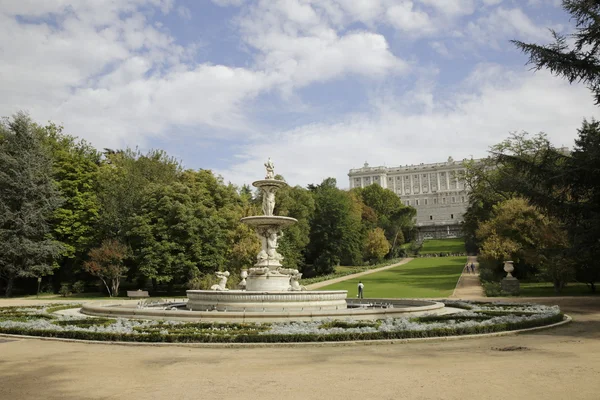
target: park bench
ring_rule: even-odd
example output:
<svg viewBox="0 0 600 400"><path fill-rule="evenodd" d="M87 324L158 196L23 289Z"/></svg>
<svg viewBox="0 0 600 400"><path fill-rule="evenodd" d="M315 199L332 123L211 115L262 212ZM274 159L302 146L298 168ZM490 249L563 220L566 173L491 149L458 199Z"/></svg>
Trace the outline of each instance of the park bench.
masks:
<svg viewBox="0 0 600 400"><path fill-rule="evenodd" d="M132 298L144 298L149 297L149 295L148 291L136 290L138 291L127 291L127 297L131 299Z"/></svg>

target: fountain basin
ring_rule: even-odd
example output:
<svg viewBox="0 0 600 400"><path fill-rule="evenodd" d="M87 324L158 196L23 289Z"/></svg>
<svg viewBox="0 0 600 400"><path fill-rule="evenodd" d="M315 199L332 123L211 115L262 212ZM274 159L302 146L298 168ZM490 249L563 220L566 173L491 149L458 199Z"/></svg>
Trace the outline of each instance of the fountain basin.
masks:
<svg viewBox="0 0 600 400"><path fill-rule="evenodd" d="M118 318L146 319L155 320L200 321L229 323L252 322L276 322L305 321L329 319L358 320L373 320L411 316L415 316L433 313L448 313L443 303L429 300L401 299L376 299L352 300L348 299L348 304L351 308L336 310L314 311L281 311L274 310L270 312L230 311L191 311L183 306L170 309L140 308L135 304L130 303L106 305L84 304L81 309L82 314ZM457 312L462 310L456 309L450 312Z"/></svg>
<svg viewBox="0 0 600 400"><path fill-rule="evenodd" d="M245 291L239 290L219 291L197 290L187 290L188 301L186 306L188 310L207 311L215 310L220 311L255 312L277 312L300 311L319 311L342 310L347 308L346 298L348 292L344 290L338 291Z"/></svg>

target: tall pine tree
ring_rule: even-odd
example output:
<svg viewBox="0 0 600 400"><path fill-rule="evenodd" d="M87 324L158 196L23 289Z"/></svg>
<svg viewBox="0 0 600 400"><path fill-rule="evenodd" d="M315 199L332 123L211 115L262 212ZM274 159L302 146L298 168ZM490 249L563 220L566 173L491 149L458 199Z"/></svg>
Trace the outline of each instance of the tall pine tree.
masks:
<svg viewBox="0 0 600 400"><path fill-rule="evenodd" d="M54 261L63 248L50 234L51 228L49 222L54 212L60 205L62 200L52 180L52 162L36 131L37 127L26 114L18 113L10 120L4 120L0 126L0 276L6 283L5 296L11 295L15 279L19 277L40 277L51 274L56 265Z"/></svg>

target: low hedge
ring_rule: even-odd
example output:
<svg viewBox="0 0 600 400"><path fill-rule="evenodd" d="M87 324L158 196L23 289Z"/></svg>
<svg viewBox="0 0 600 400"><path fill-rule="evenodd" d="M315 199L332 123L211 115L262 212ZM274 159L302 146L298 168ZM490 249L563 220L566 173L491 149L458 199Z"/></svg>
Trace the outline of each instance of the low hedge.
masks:
<svg viewBox="0 0 600 400"><path fill-rule="evenodd" d="M424 331L406 331L355 333L350 332L331 334L245 334L232 336L218 335L207 335L187 333L183 334L162 334L158 333L146 334L132 334L78 331L54 331L14 327L10 328L0 328L0 333L44 337L50 337L85 340L133 342L195 343L289 343L312 342L328 342L362 340L384 340L443 337L490 333L538 327L559 322L564 319L564 315L562 313L539 319L510 323L499 323L494 325L467 327L462 328L454 327L437 328Z"/></svg>

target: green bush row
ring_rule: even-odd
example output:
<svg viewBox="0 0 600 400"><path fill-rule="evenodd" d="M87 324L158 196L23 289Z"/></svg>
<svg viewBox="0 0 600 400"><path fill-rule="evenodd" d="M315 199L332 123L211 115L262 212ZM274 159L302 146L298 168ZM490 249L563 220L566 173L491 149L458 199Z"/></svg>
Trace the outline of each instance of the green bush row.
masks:
<svg viewBox="0 0 600 400"><path fill-rule="evenodd" d="M490 319L494 316L483 315L473 316L461 316L458 314L451 314L449 315L435 315L419 317L411 318L411 321L417 322L426 323L442 322L450 320L461 321L481 321Z"/></svg>
<svg viewBox="0 0 600 400"><path fill-rule="evenodd" d="M346 329L355 328L359 328L370 327L377 328L381 325L381 321L347 321L336 320L332 321L328 321L321 324L320 327L321 329L340 328Z"/></svg>
<svg viewBox="0 0 600 400"><path fill-rule="evenodd" d="M138 342L191 343L286 343L313 342L326 342L364 340L385 340L419 338L438 337L490 333L537 327L560 322L564 318L563 314L559 314L539 319L517 322L502 323L486 326L462 327L450 327L438 328L425 331L406 331L359 333L315 334L269 334L265 335L249 334L230 336L221 335L181 334L166 334L154 333L145 335L139 334L130 334L78 331L60 331L40 330L16 327L12 328L0 328L0 333L7 334L15 334L44 337L51 337L86 340L107 341Z"/></svg>
<svg viewBox="0 0 600 400"><path fill-rule="evenodd" d="M103 326L105 327L114 324L116 321L116 319L106 318L85 318L87 319L73 320L67 320L53 321L53 324L61 326L73 326L85 328L93 326Z"/></svg>
<svg viewBox="0 0 600 400"><path fill-rule="evenodd" d="M53 304L55 305L50 304L47 309L46 307L46 312L50 314L59 311L67 309L76 308L81 308L83 304Z"/></svg>

